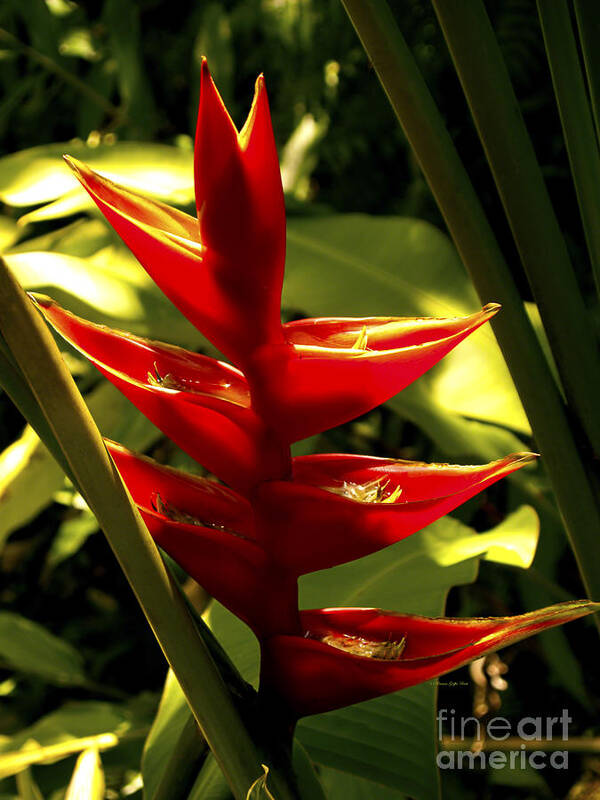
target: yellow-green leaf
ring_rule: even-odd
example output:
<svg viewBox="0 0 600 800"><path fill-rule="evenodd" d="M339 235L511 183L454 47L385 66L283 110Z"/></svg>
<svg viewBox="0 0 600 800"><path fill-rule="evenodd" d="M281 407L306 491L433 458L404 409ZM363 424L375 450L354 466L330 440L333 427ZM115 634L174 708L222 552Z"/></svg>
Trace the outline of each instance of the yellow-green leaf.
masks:
<svg viewBox="0 0 600 800"><path fill-rule="evenodd" d="M103 800L105 789L105 780L98 749L91 747L82 752L78 759L64 800Z"/></svg>
<svg viewBox="0 0 600 800"><path fill-rule="evenodd" d="M34 764L51 764L89 748L102 750L117 746L119 739L114 733L106 733L95 736L87 737L78 739L72 738L57 744L43 746L34 740L28 740L19 751L10 751L0 754L0 780L13 775Z"/></svg>
<svg viewBox="0 0 600 800"><path fill-rule="evenodd" d="M194 200L193 179L193 155L186 151L169 145L127 142L89 146L76 139L70 142L37 146L0 158L0 199L9 205L21 207L51 202L76 189L84 197L85 193L61 158L66 153L86 162L93 168L133 189L171 203L188 204Z"/></svg>

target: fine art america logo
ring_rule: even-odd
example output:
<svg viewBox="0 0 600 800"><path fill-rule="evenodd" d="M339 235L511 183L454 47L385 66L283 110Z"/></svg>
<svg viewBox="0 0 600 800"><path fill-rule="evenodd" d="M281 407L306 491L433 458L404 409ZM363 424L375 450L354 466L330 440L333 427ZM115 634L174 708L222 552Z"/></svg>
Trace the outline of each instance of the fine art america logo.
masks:
<svg viewBox="0 0 600 800"><path fill-rule="evenodd" d="M568 727L572 719L565 708L557 717L523 717L516 724L503 717L493 717L484 722L475 717L458 717L453 709L440 709L437 718L440 747L437 757L437 764L440 769L473 769L478 768L509 769L524 769L528 767L538 770L547 768L568 769L568 751L560 748L560 742L568 741ZM543 750L536 743L554 742L559 747L552 746L551 751L546 746ZM476 745L485 741L485 750ZM449 735L443 736L443 727L449 731ZM498 742L498 748L494 749L492 742Z"/></svg>

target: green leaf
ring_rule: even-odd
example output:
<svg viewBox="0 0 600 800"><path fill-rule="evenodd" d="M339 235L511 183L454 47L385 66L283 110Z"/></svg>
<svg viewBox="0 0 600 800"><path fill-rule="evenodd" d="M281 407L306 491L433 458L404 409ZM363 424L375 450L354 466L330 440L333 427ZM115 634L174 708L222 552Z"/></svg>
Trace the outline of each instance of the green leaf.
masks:
<svg viewBox="0 0 600 800"><path fill-rule="evenodd" d="M122 142L114 144L101 144L93 148L77 140L63 143L44 145L20 151L0 158L0 200L9 205L22 207L55 201L76 189L83 198L86 194L61 158L66 153L89 164L92 168L133 189L170 203L188 205L194 201L193 177L193 154L173 146L138 142ZM86 205L90 209L94 207L91 198Z"/></svg>
<svg viewBox="0 0 600 800"><path fill-rule="evenodd" d="M11 248L11 253L18 253L36 251L52 251L78 257L85 258L93 255L98 251L117 241L116 235L103 220L96 218L80 218L74 222L52 231L26 240Z"/></svg>
<svg viewBox="0 0 600 800"><path fill-rule="evenodd" d="M80 212L93 210L93 206L87 193L82 192L81 187L75 187L53 202L47 203L23 215L19 219L19 225L24 226L31 223L47 221L57 219L76 214Z"/></svg>
<svg viewBox="0 0 600 800"><path fill-rule="evenodd" d="M211 753L209 753L189 795L188 800L233 800L232 794L219 766Z"/></svg>
<svg viewBox="0 0 600 800"><path fill-rule="evenodd" d="M179 685L171 670L169 669L158 710L144 747L141 766L145 800L152 800L160 798L167 800L176 800L180 797L187 798L191 786L193 785L198 763L207 748ZM223 777L223 785L229 790L227 783Z"/></svg>
<svg viewBox="0 0 600 800"><path fill-rule="evenodd" d="M486 560L527 569L533 561L535 555L539 537L540 523L537 513L531 506L523 506L509 515L491 531L457 538L450 527L445 531L434 532L432 536L430 531L424 531L425 547L429 546L432 559L442 566L455 564L472 557L479 556Z"/></svg>
<svg viewBox="0 0 600 800"><path fill-rule="evenodd" d="M0 454L0 551L10 533L34 519L40 511L50 503L53 494L64 482L64 474L62 469L54 460L31 427L27 426L21 436Z"/></svg>
<svg viewBox="0 0 600 800"><path fill-rule="evenodd" d="M46 578L58 565L78 552L90 536L99 530L98 522L90 510L86 508L80 511L78 516L67 519L60 524L45 559L43 577Z"/></svg>
<svg viewBox="0 0 600 800"><path fill-rule="evenodd" d="M399 792L348 773L328 768L321 768L321 777L328 800L404 800L404 796Z"/></svg>
<svg viewBox="0 0 600 800"><path fill-rule="evenodd" d="M51 503L54 495L64 484L64 473L32 429L28 425L22 436L0 455L0 549L10 534L30 521L44 508ZM109 438L119 441L134 450L144 450L162 435L115 387L103 380L86 398L88 406L102 433ZM97 525L88 518L68 520L61 527L47 557L46 567L54 566L77 549Z"/></svg>
<svg viewBox="0 0 600 800"><path fill-rule="evenodd" d="M80 752L88 748L105 749L112 748L118 744L118 738L113 734L107 733L88 737L78 738L73 738L52 745L42 746L32 739L26 741L20 751L0 753L0 779L19 773L25 768L35 764L51 764Z"/></svg>
<svg viewBox="0 0 600 800"><path fill-rule="evenodd" d="M485 422L464 417L446 410L428 389L426 375L421 379L409 386L389 401L388 405L402 417L411 421L430 437L441 451L451 458L471 459L486 462L504 457L507 453L528 450L527 446L513 433L505 428ZM516 473L516 480L522 479L522 474Z"/></svg>
<svg viewBox="0 0 600 800"><path fill-rule="evenodd" d="M429 616L439 616L443 613L447 591L453 586L473 582L477 572L477 555L487 554L502 560L513 559L515 550L522 562L530 561L535 550L537 518L527 507L488 533L478 534L452 517L445 517L405 540L365 558L331 569L305 576L300 581L300 603L303 608L338 606L370 606ZM298 737L313 759L322 765L340 770L425 800L438 797L438 784L435 766L435 716L436 682L432 681L400 692L333 712L303 719L298 728ZM214 603L207 615L209 625L228 652L244 678L255 685L258 679L259 650L257 642L245 625L219 605ZM520 534L521 523L527 530Z"/></svg>
<svg viewBox="0 0 600 800"><path fill-rule="evenodd" d="M16 242L21 232L21 230L17 223L11 219L5 216L0 216L0 251L1 253Z"/></svg>
<svg viewBox="0 0 600 800"><path fill-rule="evenodd" d="M59 685L80 685L85 683L85 674L83 670L83 660L80 654L74 647L45 630L42 626L12 612L2 611L0 615L0 656L12 669L41 677L49 682Z"/></svg>
<svg viewBox="0 0 600 800"><path fill-rule="evenodd" d="M65 800L103 800L105 789L104 775L98 750L92 747L87 749L79 756L65 796Z"/></svg>
<svg viewBox="0 0 600 800"><path fill-rule="evenodd" d="M40 719L34 724L12 736L0 737L0 779L17 773L31 764L42 764L53 763L90 748L95 748L100 751L117 746L122 739L136 735L143 731L147 720L147 705L135 698L130 704L116 704L94 701L70 703Z"/></svg>
<svg viewBox="0 0 600 800"><path fill-rule="evenodd" d="M456 252L447 237L431 225L420 220L396 217L369 217L358 213L311 218L294 218L288 221L288 248L284 302L287 307L301 310L313 316L362 316L383 315L406 316L451 316L468 314L482 307ZM461 415L504 426L529 435L530 429L512 381L490 327L485 326L466 340L441 363L420 380L432 398L434 406L451 415Z"/></svg>
<svg viewBox="0 0 600 800"><path fill-rule="evenodd" d="M89 320L147 337L165 340L194 348L206 341L162 293L128 250L122 245L109 245L84 258L57 252L26 251L7 254L5 260L20 283L28 290L48 294L69 310Z"/></svg>
<svg viewBox="0 0 600 800"><path fill-rule="evenodd" d="M19 800L44 800L39 788L34 780L31 769L28 767L16 775L16 783L19 796Z"/></svg>

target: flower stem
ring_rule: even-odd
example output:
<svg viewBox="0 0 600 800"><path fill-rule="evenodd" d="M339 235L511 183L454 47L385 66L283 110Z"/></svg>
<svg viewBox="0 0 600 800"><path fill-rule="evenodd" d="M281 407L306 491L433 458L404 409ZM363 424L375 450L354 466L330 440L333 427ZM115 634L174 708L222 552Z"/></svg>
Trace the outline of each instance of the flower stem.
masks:
<svg viewBox="0 0 600 800"><path fill-rule="evenodd" d="M432 0L472 114L508 218L516 245L540 311L570 406L588 437L596 454L600 454L600 420L596 399L600 394L600 359L591 322L568 255L567 248L549 199L541 172L517 102L501 52L482 1ZM600 216L600 161L589 111L584 121L587 105L582 85L584 109L580 109L577 100L569 103L568 142L573 138L572 165L578 167L576 182L585 228L589 233L588 246L595 270L600 267L600 227L591 222ZM588 122L591 139L570 129ZM551 0L553 9L562 7L562 0ZM585 167L581 161L587 148L588 154ZM576 107L579 113L570 118Z"/></svg>
<svg viewBox="0 0 600 800"><path fill-rule="evenodd" d="M236 799L245 800L248 788L262 772L261 760L205 645L199 635L181 596L107 452L101 437L77 389L43 320L4 264L0 259L0 330L14 358L33 392L64 454L80 490L102 527L174 672L203 733L220 765ZM278 796L289 800L295 796L293 790L275 774L274 779Z"/></svg>
<svg viewBox="0 0 600 800"><path fill-rule="evenodd" d="M502 304L504 311L495 318L493 326L510 369L543 456L587 592L591 598L600 599L600 572L592 566L597 560L597 532L600 528L600 513L592 485L575 442L564 405L507 266L477 197L451 140L442 118L387 5L384 0L342 0L410 143L441 210L457 248L483 302L494 299Z"/></svg>
<svg viewBox="0 0 600 800"><path fill-rule="evenodd" d="M9 350L2 336L0 334L0 385L32 427L70 480L74 479L67 461L48 423L41 410L33 393L11 355Z"/></svg>
<svg viewBox="0 0 600 800"><path fill-rule="evenodd" d="M597 222L600 217L600 155L579 58L568 7L564 0L538 0L538 10L564 135L593 273L597 291L600 297L600 227ZM590 387L590 396L594 393Z"/></svg>

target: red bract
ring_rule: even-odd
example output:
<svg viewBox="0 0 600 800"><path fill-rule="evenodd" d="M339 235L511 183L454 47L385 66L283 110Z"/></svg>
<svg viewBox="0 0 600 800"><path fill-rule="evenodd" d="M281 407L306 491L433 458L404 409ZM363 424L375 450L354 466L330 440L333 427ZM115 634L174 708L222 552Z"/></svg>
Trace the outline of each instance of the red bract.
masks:
<svg viewBox="0 0 600 800"><path fill-rule="evenodd" d="M297 576L350 561L404 539L532 459L532 454L516 454L480 467L423 464L359 456L327 455L290 459L290 443L345 422L386 401L429 369L499 310L494 303L467 317L444 319L386 317L305 319L283 325L279 316L286 240L283 197L264 81L259 77L252 107L244 127L238 133L203 63L195 154L196 218L119 186L72 159L66 159L105 216L163 291L235 366L167 344L150 341L82 320L45 297L36 300L47 320L177 444L233 488L167 468L111 442L106 443L155 541L216 598L251 627L262 644L262 679L285 700L296 716L331 709L427 680L494 648L597 609L595 603L564 604L520 617L491 620L431 620L364 609L334 609L298 612Z"/></svg>
<svg viewBox="0 0 600 800"><path fill-rule="evenodd" d="M320 455L293 459L293 480L265 482L257 488L255 504L266 546L281 563L299 575L337 565L369 554L403 539L451 511L493 483L535 459L535 454L521 452L483 466L458 466L401 461L360 456Z"/></svg>
<svg viewBox="0 0 600 800"><path fill-rule="evenodd" d="M195 152L195 178L198 219L141 196L106 179L72 158L66 160L101 211L163 291L224 355L240 366L256 348L264 343L283 342L279 309L285 257L285 215L277 155L271 127L267 96L262 77L257 80L254 100L244 128L238 133L219 96L204 61Z"/></svg>
<svg viewBox="0 0 600 800"><path fill-rule="evenodd" d="M289 472L289 451L275 439L262 420L252 409L247 381L241 372L228 364L169 345L148 340L88 322L63 309L48 298L36 296L36 301L47 319L63 337L93 362L104 375L158 427L184 450L215 474L235 488L245 491L260 481Z"/></svg>
<svg viewBox="0 0 600 800"><path fill-rule="evenodd" d="M498 304L490 304L479 312L465 318L442 320L399 318L339 320L322 319L303 320L301 326L294 323L284 327L288 344L268 344L258 348L248 362L246 373L251 386L255 407L270 423L284 442L293 442L345 422L368 411L391 398L433 366L471 333L492 317L499 309ZM369 330L375 333L369 339Z"/></svg>
<svg viewBox="0 0 600 800"><path fill-rule="evenodd" d="M320 713L396 691L435 678L487 653L516 642L533 634L599 610L600 603L574 600L520 616L489 619L436 619L381 611L377 609L321 609L301 612L303 636L275 636L263 644L263 678L284 697L297 716Z"/></svg>
<svg viewBox="0 0 600 800"><path fill-rule="evenodd" d="M259 637L290 630L299 630L296 577L273 562L269 553L257 542L252 507L247 500L233 491L213 481L160 465L151 459L140 456L113 442L106 440L107 447L154 539L173 558L214 597L249 625Z"/></svg>

